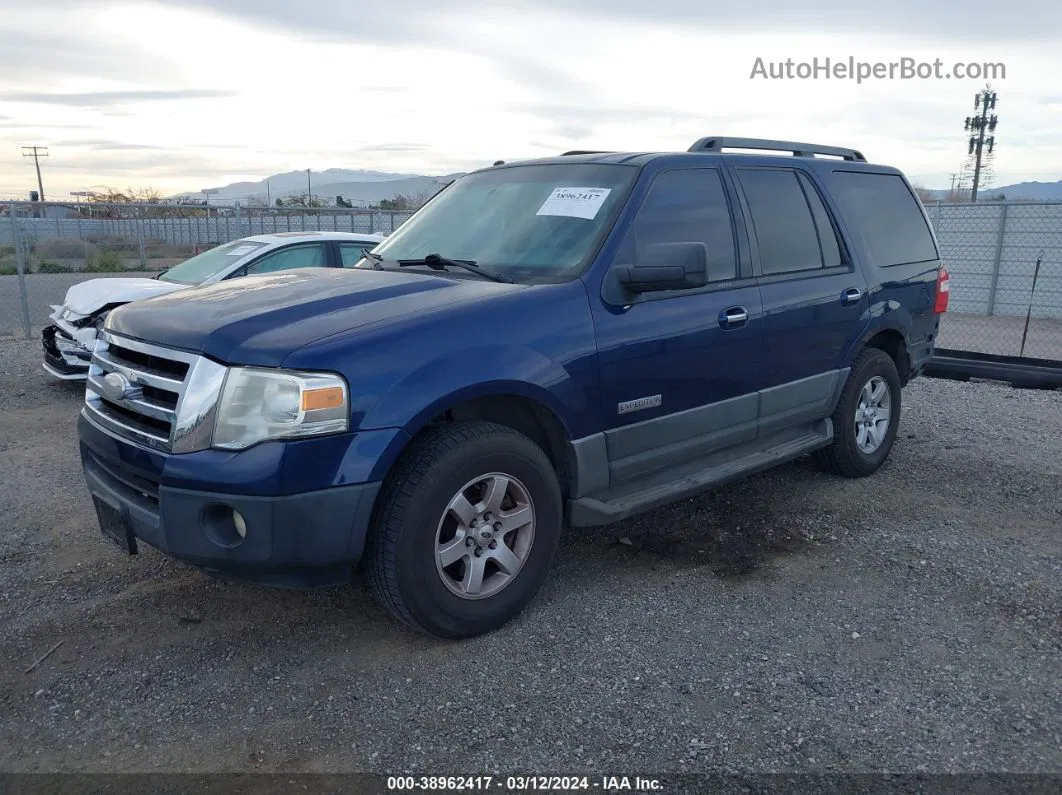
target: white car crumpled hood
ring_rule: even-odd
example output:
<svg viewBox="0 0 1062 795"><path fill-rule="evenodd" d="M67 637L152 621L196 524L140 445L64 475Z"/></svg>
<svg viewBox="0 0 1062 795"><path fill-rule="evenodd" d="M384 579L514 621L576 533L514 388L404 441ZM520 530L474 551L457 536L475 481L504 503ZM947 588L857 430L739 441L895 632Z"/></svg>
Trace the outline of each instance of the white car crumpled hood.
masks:
<svg viewBox="0 0 1062 795"><path fill-rule="evenodd" d="M97 278L74 285L68 289L63 307L81 316L90 315L108 304L125 303L188 289L188 285L171 283L148 278L134 277L130 278Z"/></svg>

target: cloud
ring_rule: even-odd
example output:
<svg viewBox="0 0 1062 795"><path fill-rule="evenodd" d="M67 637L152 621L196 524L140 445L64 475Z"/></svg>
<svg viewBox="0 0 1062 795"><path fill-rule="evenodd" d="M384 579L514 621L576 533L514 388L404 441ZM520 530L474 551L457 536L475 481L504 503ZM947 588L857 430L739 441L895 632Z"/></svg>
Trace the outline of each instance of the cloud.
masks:
<svg viewBox="0 0 1062 795"><path fill-rule="evenodd" d="M701 0L509 0L503 10L547 11L574 24L583 21L610 24L623 21L701 28L707 30L847 32L877 32L910 36L915 30L921 39L928 36L975 41L1009 39L1055 39L1062 24L1062 6L1053 0L1022 0L1020 9L1004 9L990 0L937 0L932 4L919 0L893 0L888 4L857 5L848 0L815 0L815 4L794 4L781 0L744 0L740 3L707 5ZM481 0L449 0L443 9L436 0L405 0L389 3L356 3L345 0L316 0L310 15L302 5L284 0L163 0L171 6L196 6L236 19L331 40L347 39L408 42L412 39L432 38L432 18L462 14L489 16L497 9L484 5Z"/></svg>
<svg viewBox="0 0 1062 795"><path fill-rule="evenodd" d="M430 150L431 146L427 144L405 143L395 143L393 144L382 144L359 147L356 151L362 153L379 153L418 152Z"/></svg>
<svg viewBox="0 0 1062 795"><path fill-rule="evenodd" d="M113 80L127 80L134 75L140 80L161 79L172 69L167 61L148 51L139 42L126 42L123 46L91 36L73 22L67 31L54 30L62 24L49 19L41 20L35 29L27 26L35 19L31 16L24 20L9 9L4 9L4 33L0 40L0 79L12 84L31 82L37 84L70 75L84 75ZM24 26L20 29L16 25L20 20Z"/></svg>
<svg viewBox="0 0 1062 795"><path fill-rule="evenodd" d="M209 157L190 152L175 150L130 151L111 149L91 149L69 160L52 157L49 164L49 170L62 175L66 181L84 182L83 175L106 175L105 180L114 183L129 182L142 185L149 185L174 179L207 179L213 182L218 182L235 175L253 173L260 167L249 163L229 162L221 163Z"/></svg>
<svg viewBox="0 0 1062 795"><path fill-rule="evenodd" d="M16 122L0 121L0 130L5 129L22 129L47 130L95 129L92 125L82 124L45 124L25 122Z"/></svg>
<svg viewBox="0 0 1062 795"><path fill-rule="evenodd" d="M70 139L54 141L49 145L53 147L86 148L96 151L134 151L141 150L164 151L170 150L172 147L162 147L146 144L128 143L111 139Z"/></svg>
<svg viewBox="0 0 1062 795"><path fill-rule="evenodd" d="M112 108L116 105L135 103L173 101L222 98L236 96L236 92L207 89L185 89L163 90L149 89L151 90L137 90L66 93L29 92L19 91L0 94L0 101L15 103L41 104L88 108Z"/></svg>
<svg viewBox="0 0 1062 795"><path fill-rule="evenodd" d="M853 145L882 161L928 173L956 171L965 154L962 123L980 81L753 81L748 72L756 56L772 61L829 57L873 61L902 58L1007 62L1007 79L1001 82L1000 170L1052 172L1062 166L1057 153L1044 154L1062 99L1052 78L1062 62L1048 43L1062 27L1062 5L1055 0L1020 0L1009 7L990 7L985 0L897 0L887 5L821 0L798 6L779 0L747 0L714 8L696 0L395 0L389 3L316 0L312 13L288 0L1 0L25 9L7 14L0 42L0 113L0 139L55 146L49 165L77 183L105 179L192 189L311 166L318 170L334 166L431 174L574 149L684 149L703 134L729 134ZM203 112L192 103L224 97Z"/></svg>

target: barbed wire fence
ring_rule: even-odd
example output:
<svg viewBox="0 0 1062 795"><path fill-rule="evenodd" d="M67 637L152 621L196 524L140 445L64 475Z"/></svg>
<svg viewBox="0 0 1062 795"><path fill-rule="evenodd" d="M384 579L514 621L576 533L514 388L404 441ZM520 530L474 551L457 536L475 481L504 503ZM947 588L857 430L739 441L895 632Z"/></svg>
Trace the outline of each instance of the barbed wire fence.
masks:
<svg viewBox="0 0 1062 795"><path fill-rule="evenodd" d="M47 323L51 305L61 303L69 286L91 278L153 275L206 248L253 234L308 231L340 231L391 234L413 211L319 208L110 204L71 205L20 203L8 205L0 220L0 335L33 337ZM989 201L977 203L934 203L927 208L940 244L942 258L951 273L950 308L942 321L938 348L1008 356L1019 356L1062 361L1062 202L1046 203Z"/></svg>

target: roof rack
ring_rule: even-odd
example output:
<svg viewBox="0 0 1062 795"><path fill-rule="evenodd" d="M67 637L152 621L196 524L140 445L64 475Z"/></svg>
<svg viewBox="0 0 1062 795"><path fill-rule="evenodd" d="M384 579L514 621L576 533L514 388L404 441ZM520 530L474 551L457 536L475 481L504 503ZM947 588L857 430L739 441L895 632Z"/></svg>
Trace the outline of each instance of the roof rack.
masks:
<svg viewBox="0 0 1062 795"><path fill-rule="evenodd" d="M595 154L612 154L615 152L600 150L574 150L565 152L560 156L590 155Z"/></svg>
<svg viewBox="0 0 1062 795"><path fill-rule="evenodd" d="M693 152L721 152L723 148L757 149L787 151L798 157L812 157L816 155L829 155L843 158L844 160L866 162L864 155L858 151L853 149L795 142L763 139L716 136L708 136L698 140L686 151Z"/></svg>

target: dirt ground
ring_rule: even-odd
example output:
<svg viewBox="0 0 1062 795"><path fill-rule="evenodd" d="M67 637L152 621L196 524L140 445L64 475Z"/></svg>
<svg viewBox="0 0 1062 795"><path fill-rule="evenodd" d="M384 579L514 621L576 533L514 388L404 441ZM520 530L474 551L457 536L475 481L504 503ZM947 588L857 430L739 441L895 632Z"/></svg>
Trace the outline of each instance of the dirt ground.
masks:
<svg viewBox="0 0 1062 795"><path fill-rule="evenodd" d="M357 579L351 587L303 593L225 584L149 550L127 559L99 534L82 479L74 427L82 389L52 382L41 370L36 342L0 342L0 771L181 772L309 771L450 774L549 772L977 771L1062 773L1062 393L1018 391L1000 385L919 380L905 390L900 435L891 458L877 475L857 482L828 477L803 460L615 527L568 533L545 591L519 619L494 634L457 644L416 636L393 622Z"/></svg>

